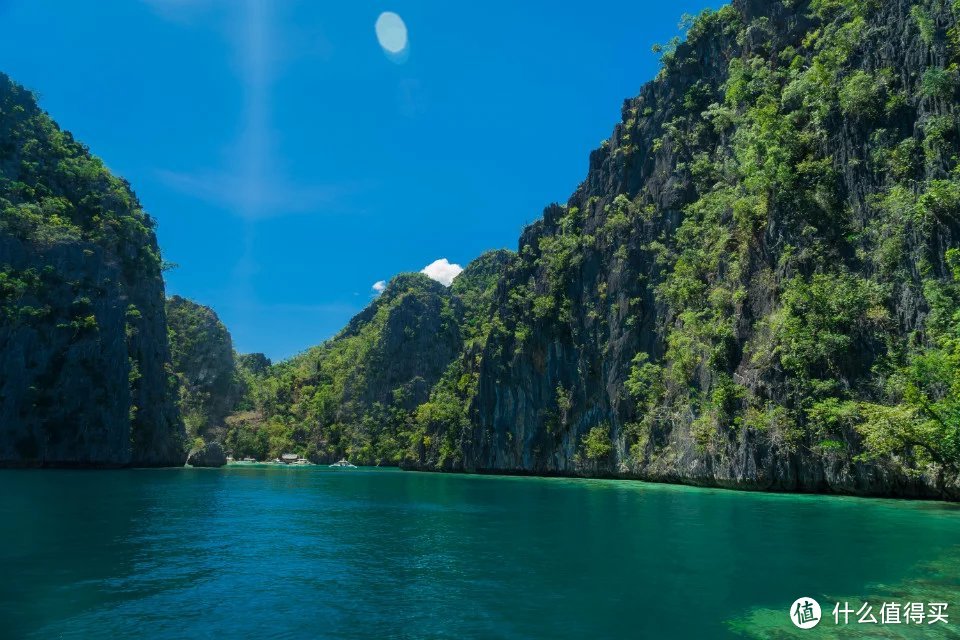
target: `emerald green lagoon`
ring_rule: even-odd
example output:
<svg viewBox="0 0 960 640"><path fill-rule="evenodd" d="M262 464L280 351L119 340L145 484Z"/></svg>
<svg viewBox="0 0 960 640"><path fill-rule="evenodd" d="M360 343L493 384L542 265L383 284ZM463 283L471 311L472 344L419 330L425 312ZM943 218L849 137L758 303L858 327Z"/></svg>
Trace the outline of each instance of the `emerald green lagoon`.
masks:
<svg viewBox="0 0 960 640"><path fill-rule="evenodd" d="M222 470L0 471L0 638L21 638L630 638L811 637L824 637L833 631L831 610L836 599L941 599L950 602L951 625L924 629L917 637L946 637L960 627L959 509L952 504L802 495L774 495L618 481L429 474L365 468L350 471L235 464ZM788 605L803 595L820 600L825 622L810 632L793 628L787 617Z"/></svg>

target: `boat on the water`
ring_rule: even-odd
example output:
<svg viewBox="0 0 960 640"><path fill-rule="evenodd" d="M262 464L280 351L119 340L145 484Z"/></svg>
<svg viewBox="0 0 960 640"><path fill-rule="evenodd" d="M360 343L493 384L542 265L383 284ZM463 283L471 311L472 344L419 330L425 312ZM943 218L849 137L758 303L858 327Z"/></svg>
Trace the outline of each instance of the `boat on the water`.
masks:
<svg viewBox="0 0 960 640"><path fill-rule="evenodd" d="M341 460L333 464L329 465L330 468L358 468L349 462L345 459L341 459Z"/></svg>

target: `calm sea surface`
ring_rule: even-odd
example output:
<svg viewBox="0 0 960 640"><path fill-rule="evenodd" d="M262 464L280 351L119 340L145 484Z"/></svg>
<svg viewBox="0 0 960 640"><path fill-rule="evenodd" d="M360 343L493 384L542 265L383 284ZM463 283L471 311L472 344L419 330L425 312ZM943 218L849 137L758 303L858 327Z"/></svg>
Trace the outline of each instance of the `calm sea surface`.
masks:
<svg viewBox="0 0 960 640"><path fill-rule="evenodd" d="M960 627L960 510L952 504L729 492L630 482L442 475L372 469L342 470L239 465L219 470L197 469L101 471L0 471L0 637L5 638L715 638L800 632L822 637L836 599L898 598L949 599L950 626L925 630L919 637L947 637ZM786 615L790 603L802 595L820 600L825 622L810 633L792 628Z"/></svg>

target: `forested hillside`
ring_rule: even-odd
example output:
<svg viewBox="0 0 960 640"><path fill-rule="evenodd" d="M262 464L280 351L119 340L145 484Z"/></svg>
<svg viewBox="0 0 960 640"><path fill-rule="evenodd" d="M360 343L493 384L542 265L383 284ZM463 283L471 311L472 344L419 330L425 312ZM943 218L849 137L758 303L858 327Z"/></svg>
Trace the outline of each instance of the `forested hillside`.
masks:
<svg viewBox="0 0 960 640"><path fill-rule="evenodd" d="M244 365L242 375L248 390L241 410L231 416L226 445L235 456L274 457L284 452L297 452L316 461L330 461L346 455L358 463L396 465L407 453L415 433L423 433L430 411L463 412L464 403L437 396L459 372L465 348L471 349L488 310L491 291L502 266L512 255L502 250L478 258L448 288L422 274L401 274L389 282L385 290L333 339L294 358L270 367Z"/></svg>
<svg viewBox="0 0 960 640"><path fill-rule="evenodd" d="M148 466L183 465L184 427L175 403L175 381L170 373L161 261L151 219L143 210L126 182L112 175L103 164L40 110L33 95L0 73L0 357L0 465L55 466Z"/></svg>

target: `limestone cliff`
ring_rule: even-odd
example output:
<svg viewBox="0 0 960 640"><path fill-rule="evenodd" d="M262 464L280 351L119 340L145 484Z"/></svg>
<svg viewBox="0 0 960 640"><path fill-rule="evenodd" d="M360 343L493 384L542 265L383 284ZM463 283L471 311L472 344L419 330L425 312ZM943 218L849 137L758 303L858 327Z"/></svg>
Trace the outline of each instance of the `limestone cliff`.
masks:
<svg viewBox="0 0 960 640"><path fill-rule="evenodd" d="M35 466L163 466L184 464L184 429L177 407L169 360L161 262L151 219L142 209L126 182L110 174L103 164L39 109L33 95L0 73L0 419L0 464Z"/></svg>
<svg viewBox="0 0 960 640"><path fill-rule="evenodd" d="M958 462L956 405L950 372L933 382L921 379L929 351L949 371L956 327L943 320L956 311L955 261L960 229L957 98L960 54L956 3L895 0L738 1L689 22L686 40L666 46L661 74L623 105L622 120L591 158L587 177L565 205L553 205L521 236L518 255L497 286L488 336L470 369L476 378L466 423L436 424L424 436L431 442L454 435L453 468L478 471L619 476L744 488L916 496L955 496ZM438 461L415 442L411 467L438 468ZM917 445L910 438L929 433L942 434Z"/></svg>
<svg viewBox="0 0 960 640"><path fill-rule="evenodd" d="M225 434L225 417L234 410L241 392L231 335L213 309L178 296L174 296L166 301L166 312L173 370L179 382L179 404L184 420L188 437L192 441L199 437L207 442L222 441Z"/></svg>

